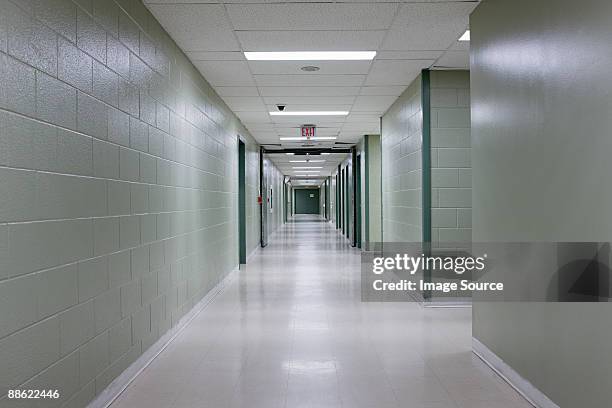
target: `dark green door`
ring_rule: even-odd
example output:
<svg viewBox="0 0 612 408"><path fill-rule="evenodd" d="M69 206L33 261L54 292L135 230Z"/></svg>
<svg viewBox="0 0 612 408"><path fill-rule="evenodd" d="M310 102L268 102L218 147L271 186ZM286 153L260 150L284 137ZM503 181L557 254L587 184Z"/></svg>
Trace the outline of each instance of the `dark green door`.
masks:
<svg viewBox="0 0 612 408"><path fill-rule="evenodd" d="M358 248L362 248L362 239L361 234L362 230L361 197L361 155L356 155L355 178L354 182L355 194L355 243Z"/></svg>
<svg viewBox="0 0 612 408"><path fill-rule="evenodd" d="M319 189L295 189L295 214L320 214L319 203Z"/></svg>
<svg viewBox="0 0 612 408"><path fill-rule="evenodd" d="M245 169L245 144L239 139L239 150L238 152L239 156L238 160L239 168L239 178L238 183L239 191L238 197L239 219L239 264L246 264L247 259L246 248L246 194L245 190L246 186L245 184L246 180Z"/></svg>

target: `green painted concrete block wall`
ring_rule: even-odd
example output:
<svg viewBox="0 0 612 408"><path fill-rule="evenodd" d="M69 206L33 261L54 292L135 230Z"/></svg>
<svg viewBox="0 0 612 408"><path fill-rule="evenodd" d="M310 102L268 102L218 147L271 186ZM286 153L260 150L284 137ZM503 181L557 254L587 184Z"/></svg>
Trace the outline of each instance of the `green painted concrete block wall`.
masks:
<svg viewBox="0 0 612 408"><path fill-rule="evenodd" d="M431 148L429 153L431 158L431 236L433 244L471 242L471 176L471 164L469 71L453 70L430 71L430 118ZM422 143L423 131L422 80L420 75L387 111L382 119L382 194L383 242L421 242L423 238L422 229L423 211L422 182Z"/></svg>
<svg viewBox="0 0 612 408"><path fill-rule="evenodd" d="M470 72L463 70L430 71L430 121L431 143L431 204L432 244L443 246L447 243L470 243L472 239L471 221L472 213L472 194L470 112Z"/></svg>
<svg viewBox="0 0 612 408"><path fill-rule="evenodd" d="M612 36L612 3L605 0L589 0L578 2L567 0L499 0L482 2L472 15L470 23L472 37L471 50L472 149L473 171L473 237L476 242L496 241L501 242L610 242L612 238L612 189L609 183L612 123L610 109L612 53L607 52ZM493 303L474 302L473 334L510 366L561 407L608 407L612 398L610 370L612 366L612 309L609 303ZM532 270L533 276L552 275L554 271Z"/></svg>
<svg viewBox="0 0 612 408"><path fill-rule="evenodd" d="M382 232L383 242L422 242L422 119L421 86L421 76L419 75L384 115L381 122L382 184L382 215L383 219Z"/></svg>
<svg viewBox="0 0 612 408"><path fill-rule="evenodd" d="M369 223L368 230L368 242L381 242L382 238L382 208L381 204L382 200L381 192L382 186L381 174L382 168L381 143L381 139L380 135L368 135L368 167L366 170L368 173L369 197L366 198L369 200L368 207L368 219Z"/></svg>
<svg viewBox="0 0 612 408"><path fill-rule="evenodd" d="M16 1L0 0L0 310L0 406L6 406L7 388L58 388L63 397L44 406L83 407L199 301L214 285L237 265L237 133L247 141L247 234L249 253L259 242L258 171L258 146L139 0L46 0Z"/></svg>

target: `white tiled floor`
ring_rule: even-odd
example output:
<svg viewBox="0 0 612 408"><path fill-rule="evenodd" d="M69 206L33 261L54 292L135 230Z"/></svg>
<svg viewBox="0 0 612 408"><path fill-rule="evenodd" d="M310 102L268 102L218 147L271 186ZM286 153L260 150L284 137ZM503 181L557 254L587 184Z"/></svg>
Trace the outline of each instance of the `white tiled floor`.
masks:
<svg viewBox="0 0 612 408"><path fill-rule="evenodd" d="M343 407L348 408L523 408L532 407L471 353L471 313L469 309L424 309L414 303L361 303L360 298L360 256L330 224L319 222L298 222L285 225L270 239L269 245L258 253L231 283L128 388L113 404L114 408L198 407L303 408Z"/></svg>

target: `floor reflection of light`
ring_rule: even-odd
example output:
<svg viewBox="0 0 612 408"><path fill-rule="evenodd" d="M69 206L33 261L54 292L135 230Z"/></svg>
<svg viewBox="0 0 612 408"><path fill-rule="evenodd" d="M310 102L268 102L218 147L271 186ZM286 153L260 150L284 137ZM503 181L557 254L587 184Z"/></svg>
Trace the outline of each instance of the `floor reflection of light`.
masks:
<svg viewBox="0 0 612 408"><path fill-rule="evenodd" d="M291 360L283 362L283 368L285 369L303 372L306 374L323 374L335 372L336 368L335 361L331 360Z"/></svg>

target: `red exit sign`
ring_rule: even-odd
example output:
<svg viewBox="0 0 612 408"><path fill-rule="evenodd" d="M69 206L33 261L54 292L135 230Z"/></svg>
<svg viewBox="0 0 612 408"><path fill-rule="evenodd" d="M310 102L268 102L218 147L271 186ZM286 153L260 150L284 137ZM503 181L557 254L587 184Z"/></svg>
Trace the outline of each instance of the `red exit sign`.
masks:
<svg viewBox="0 0 612 408"><path fill-rule="evenodd" d="M301 136L307 138L311 138L315 136L315 126L309 125L305 125L301 127Z"/></svg>

